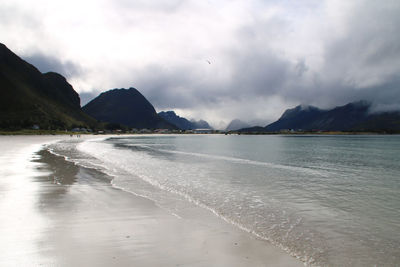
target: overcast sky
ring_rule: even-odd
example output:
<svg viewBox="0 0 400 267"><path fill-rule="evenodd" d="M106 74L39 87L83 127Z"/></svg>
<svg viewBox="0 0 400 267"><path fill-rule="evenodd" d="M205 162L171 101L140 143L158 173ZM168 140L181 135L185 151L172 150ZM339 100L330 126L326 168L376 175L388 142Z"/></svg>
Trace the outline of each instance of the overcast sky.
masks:
<svg viewBox="0 0 400 267"><path fill-rule="evenodd" d="M233 119L257 122L263 126L277 119L285 109L302 103L327 108L362 99L372 101L376 110L400 109L400 1L324 0L306 1L230 0L73 0L64 1L43 0L0 0L0 24L1 42L43 72L56 71L65 76L81 96L82 105L101 92L109 89L136 87L158 110L174 110L181 116L206 120L219 129Z"/></svg>

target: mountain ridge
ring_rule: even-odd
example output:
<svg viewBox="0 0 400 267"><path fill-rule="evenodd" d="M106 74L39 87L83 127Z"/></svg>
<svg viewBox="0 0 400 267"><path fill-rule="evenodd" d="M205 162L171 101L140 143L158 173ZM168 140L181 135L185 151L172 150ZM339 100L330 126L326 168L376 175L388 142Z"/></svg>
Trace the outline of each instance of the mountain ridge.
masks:
<svg viewBox="0 0 400 267"><path fill-rule="evenodd" d="M345 105L326 110L311 106L306 107L299 105L294 108L286 110L278 120L264 127L253 127L240 129L239 132L277 132L285 130L304 131L318 131L367 132L400 132L400 111L373 113L371 111L371 102L362 101L352 102Z"/></svg>
<svg viewBox="0 0 400 267"><path fill-rule="evenodd" d="M103 122L120 124L129 127L141 129L145 128L152 129L162 128L169 129L176 129L176 127L159 116L153 106L137 89L131 87L128 89L123 88L117 89L113 89L103 92L95 98L93 99L82 108L84 112L98 120Z"/></svg>
<svg viewBox="0 0 400 267"><path fill-rule="evenodd" d="M157 114L169 122L173 124L182 130L187 130L200 129L198 128L205 129L212 129L212 128L208 123L207 121L203 120L197 120L199 121L193 120L193 119L189 121L189 120L183 117L178 116L174 111L162 111Z"/></svg>
<svg viewBox="0 0 400 267"><path fill-rule="evenodd" d="M42 73L34 66L23 60L0 42L0 129L14 130L31 128L35 125L43 129L62 130L75 127L96 127L97 122L81 110L80 103L80 99L78 94L62 75L52 72L46 73Z"/></svg>
<svg viewBox="0 0 400 267"><path fill-rule="evenodd" d="M81 108L79 95L63 76L54 72L41 73L36 67L23 60L0 42L0 129L14 130L31 128L36 125L43 129L60 130L69 129L76 127L105 127L98 121L124 125L135 128L196 129L200 128L213 129L205 120L188 120L177 115L172 111L157 114L151 103L135 88L123 89L114 89L104 92ZM264 127L260 126L240 129L239 132L278 132L284 130L309 131L324 131L377 132L400 133L400 111L391 111L375 113L371 113L371 103L364 101L358 101L326 110L311 106L300 105L286 110L278 120ZM161 114L168 115L170 119L162 118ZM240 124L234 119L231 123ZM172 121L175 119L180 120L180 123ZM115 96L109 98L110 94Z"/></svg>

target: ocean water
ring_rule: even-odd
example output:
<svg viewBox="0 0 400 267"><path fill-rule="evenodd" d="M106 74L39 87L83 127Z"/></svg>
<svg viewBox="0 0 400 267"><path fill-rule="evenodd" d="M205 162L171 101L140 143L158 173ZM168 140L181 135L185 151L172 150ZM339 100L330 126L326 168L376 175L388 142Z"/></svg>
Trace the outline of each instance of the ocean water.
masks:
<svg viewBox="0 0 400 267"><path fill-rule="evenodd" d="M113 185L135 194L149 198L178 216L194 206L206 209L222 219L281 248L309 265L316 266L400 266L400 136L319 136L294 135L284 136L164 135L150 135L102 139L80 142L66 141L50 145L50 150L84 166L100 169L113 177Z"/></svg>

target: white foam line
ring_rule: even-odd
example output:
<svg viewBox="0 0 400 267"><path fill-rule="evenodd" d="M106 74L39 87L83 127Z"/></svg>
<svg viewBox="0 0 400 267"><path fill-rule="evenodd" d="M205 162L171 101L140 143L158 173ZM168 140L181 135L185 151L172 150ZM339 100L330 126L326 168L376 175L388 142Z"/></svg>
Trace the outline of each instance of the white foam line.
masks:
<svg viewBox="0 0 400 267"><path fill-rule="evenodd" d="M238 158L231 157L221 156L206 154L190 152L186 152L174 150L156 149L146 145L138 144L136 146L167 153L171 153L178 154L187 155L206 158L218 160L221 160L235 162L241 164L245 164L261 166L278 169L288 170L292 171L296 171L310 174L317 175L324 177L328 177L328 175L316 170L309 168L298 167L279 164L270 163ZM133 146L135 145L130 145Z"/></svg>
<svg viewBox="0 0 400 267"><path fill-rule="evenodd" d="M283 250L292 256L300 260L306 264L310 264L314 261L312 258L308 259L303 256L303 257L296 253L292 251L287 247L279 243L268 237L248 228L232 219L225 216L220 213L215 209L205 204L199 200L195 199L191 196L185 193L169 187L163 185L151 179L139 176L141 179L162 190L179 195L191 203L192 203L201 208L205 209L209 211L219 218L228 223L235 226L243 231L253 235L261 239L269 242L275 246ZM125 190L129 192L131 191Z"/></svg>
<svg viewBox="0 0 400 267"><path fill-rule="evenodd" d="M142 175L135 174L135 176L153 186L163 191L175 194L182 197L189 202L194 204L199 207L209 211L219 218L232 225L263 240L267 241L283 250L292 256L300 260L305 264L309 265L313 263L313 259L305 256L300 256L300 255L281 244L268 237L248 228L234 220L227 217L220 213L215 209L194 198L186 193L162 184L157 181L142 174ZM159 149L158 151L203 157L206 157L214 159L231 161L241 163L258 165L262 165L275 168L288 169L299 171L308 171L301 168L295 167L248 160L221 156L215 156L207 154L183 152L179 151L171 151ZM115 185L114 178L111 182L112 187L131 193L137 196L143 197L152 201L158 206L162 208L157 202L157 200L152 198L149 196L140 194L120 186ZM99 159L96 155L87 151L82 147L83 143L79 143L80 151L90 154ZM181 219L182 217L170 211L169 212L174 216ZM116 176L106 171L106 174L114 177ZM119 167L124 171L129 171L123 167ZM104 170L107 167L102 166ZM146 148L153 149L148 147Z"/></svg>

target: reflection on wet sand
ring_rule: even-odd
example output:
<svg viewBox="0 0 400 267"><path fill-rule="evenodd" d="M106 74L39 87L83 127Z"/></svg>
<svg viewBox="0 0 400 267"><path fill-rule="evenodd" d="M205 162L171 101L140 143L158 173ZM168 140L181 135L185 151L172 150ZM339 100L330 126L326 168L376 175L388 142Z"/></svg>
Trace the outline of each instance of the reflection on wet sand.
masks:
<svg viewBox="0 0 400 267"><path fill-rule="evenodd" d="M300 266L301 263L263 241L258 240L211 215L207 211L199 210L198 216L179 219L166 211L156 206L152 201L112 187L108 176L98 171L78 166L44 150L35 155L34 160L30 161L34 149L24 150L24 144L19 147L8 146L7 156L0 157L1 173L0 187L1 191L0 212L0 245L3 254L0 258L0 266L180 266ZM35 139L31 143L40 142Z"/></svg>

